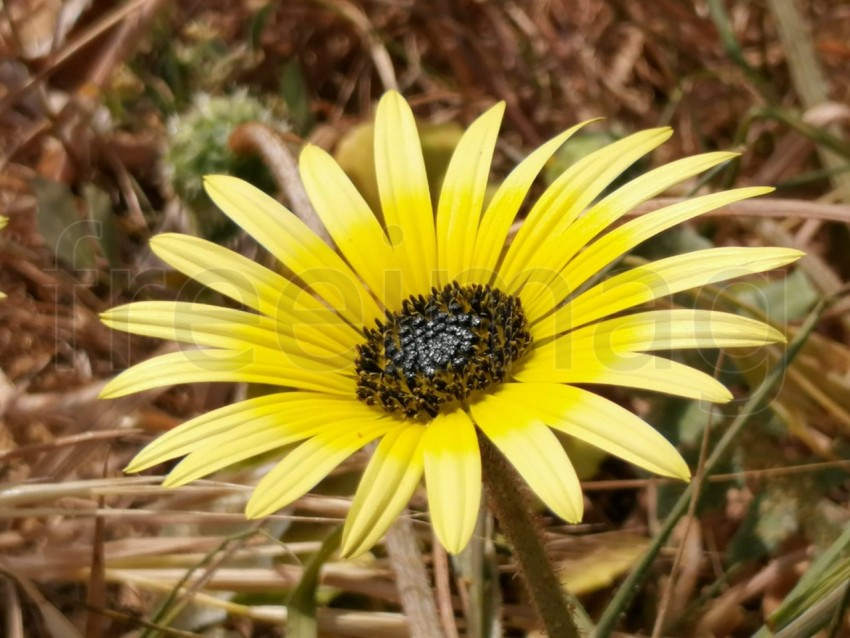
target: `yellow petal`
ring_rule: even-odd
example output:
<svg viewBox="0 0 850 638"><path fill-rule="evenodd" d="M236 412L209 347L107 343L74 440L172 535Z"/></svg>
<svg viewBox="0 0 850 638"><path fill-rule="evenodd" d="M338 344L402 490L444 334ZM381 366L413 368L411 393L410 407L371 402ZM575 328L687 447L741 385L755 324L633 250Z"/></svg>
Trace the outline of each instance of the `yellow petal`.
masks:
<svg viewBox="0 0 850 638"><path fill-rule="evenodd" d="M693 368L665 358L647 354L617 354L612 352L576 353L567 358L553 356L555 350L534 350L531 356L513 376L518 381L533 383L561 383L598 384L649 390L694 399L720 403L728 402L733 398L731 393L718 381L711 376Z"/></svg>
<svg viewBox="0 0 850 638"><path fill-rule="evenodd" d="M557 260L557 254L561 246L561 238L583 210L630 165L668 139L673 132L667 127L638 132L592 153L575 163L547 188L533 207L510 247L498 272L500 288L511 294L516 294L525 280L537 270L543 269L548 275L552 270L551 263Z"/></svg>
<svg viewBox="0 0 850 638"><path fill-rule="evenodd" d="M427 294L435 281L436 269L436 243L433 210L421 146L412 111L406 101L394 90L384 95L378 105L375 124L375 164L382 210L388 235L405 272L405 282L411 282L412 287L404 295Z"/></svg>
<svg viewBox="0 0 850 638"><path fill-rule="evenodd" d="M579 388L558 384L506 384L500 392L506 399L522 404L551 426L654 473L686 480L690 478L689 468L677 450L657 431L638 417L620 406L596 394Z"/></svg>
<svg viewBox="0 0 850 638"><path fill-rule="evenodd" d="M337 399L314 401L313 412L306 412L306 406L300 405L283 413L271 414L239 424L230 430L212 436L174 467L163 483L163 487L172 487L185 484L231 465L309 438L333 427L340 427L346 423L357 425L373 420L377 421L383 416L379 411L370 412L365 405L352 401L341 401Z"/></svg>
<svg viewBox="0 0 850 638"><path fill-rule="evenodd" d="M755 346L786 341L783 334L765 323L735 314L713 311L685 309L673 309L644 312L615 318L586 326L560 336L554 341L540 346L540 356L551 356L547 351L554 348L556 360L566 362L572 356L591 356L596 352L612 352L620 353L689 348L718 348Z"/></svg>
<svg viewBox="0 0 850 638"><path fill-rule="evenodd" d="M421 442L426 428L417 424L405 423L397 426L383 437L367 467L360 482L345 524L342 541L342 555L350 558L358 556L369 549L383 536L405 507L416 488L423 473L424 462Z"/></svg>
<svg viewBox="0 0 850 638"><path fill-rule="evenodd" d="M376 421L345 423L339 426L329 428L300 445L288 455L258 483L246 507L246 516L251 519L270 515L303 495L315 486L343 461L374 439L384 434L397 423L389 418Z"/></svg>
<svg viewBox="0 0 850 638"><path fill-rule="evenodd" d="M121 373L110 381L101 392L101 398L114 398L155 388L187 383L230 382L258 383L353 396L357 387L353 378L324 370L289 366L277 353L259 349L250 349L242 351L212 350L192 350L176 352L155 357L138 364Z"/></svg>
<svg viewBox="0 0 850 638"><path fill-rule="evenodd" d="M676 160L652 170L634 179L622 186L593 206L587 211L571 230L567 239L569 246L567 252L575 254L591 239L636 206L665 191L669 188L722 163L737 157L738 153L726 152L711 152ZM755 188L751 191L759 193L770 192L770 188Z"/></svg>
<svg viewBox="0 0 850 638"><path fill-rule="evenodd" d="M355 326L370 324L383 313L356 275L335 251L316 235L296 216L275 200L247 182L230 176L212 175L203 180L208 195L219 208L278 259L281 263L303 281L335 310Z"/></svg>
<svg viewBox="0 0 850 638"><path fill-rule="evenodd" d="M459 553L467 544L472 534L479 511L482 485L481 480L481 459L474 425L465 412L458 410L447 414L440 414L428 425L424 438L424 466L430 513L434 530L442 545L452 554Z"/></svg>
<svg viewBox="0 0 850 638"><path fill-rule="evenodd" d="M698 251L652 262L632 269L610 278L593 287L532 326L532 334L535 339L542 339L652 300L691 288L719 282L784 266L800 258L804 254L798 250L782 248L753 248L725 247Z"/></svg>
<svg viewBox="0 0 850 638"><path fill-rule="evenodd" d="M498 391L469 406L471 413L477 425L511 463L548 508L565 521L575 523L581 520L583 513L583 498L580 484L573 466L557 438L538 416L525 405L514 400L512 395Z"/></svg>
<svg viewBox="0 0 850 638"><path fill-rule="evenodd" d="M362 336L335 313L294 283L241 255L208 241L182 234L161 234L149 241L153 252L164 261L187 276L216 291L250 308L276 319L282 324L291 328L298 339L320 347L327 345L329 340L340 346L340 352L354 352L356 345L362 341Z"/></svg>
<svg viewBox="0 0 850 638"><path fill-rule="evenodd" d="M503 101L490 109L473 122L460 139L448 166L440 195L436 221L437 249L439 271L442 285L458 280L469 270L495 146L505 106Z"/></svg>
<svg viewBox="0 0 850 638"><path fill-rule="evenodd" d="M308 145L302 150L299 167L304 186L315 209L336 245L354 269L369 287L382 305L391 308L399 308L403 299L402 269L398 259L376 216L357 189L332 157L316 146Z"/></svg>
<svg viewBox="0 0 850 638"><path fill-rule="evenodd" d="M305 416L352 405L356 407L361 404L339 396L319 393L292 391L261 396L222 407L200 415L159 436L141 450L126 468L125 472L134 473L171 459L179 457L205 446L208 441L221 434L238 430L240 425L251 422L284 423L297 420Z"/></svg>
<svg viewBox="0 0 850 638"><path fill-rule="evenodd" d="M530 188L544 166L561 145L593 119L574 126L543 144L522 161L505 179L498 188L483 214L477 234L471 271L460 283L467 283L475 281L488 281L495 270L498 259L504 247L509 230Z"/></svg>
<svg viewBox="0 0 850 638"><path fill-rule="evenodd" d="M306 357L333 370L340 372L353 371L353 352L339 353L336 345L331 342L324 344L323 354L317 355L314 349L307 350L304 343L295 336L292 328L269 317L222 307L198 303L167 301L143 301L119 306L101 314L101 320L109 327L131 333L194 345L235 350L257 347L280 351L292 366Z"/></svg>
<svg viewBox="0 0 850 638"><path fill-rule="evenodd" d="M306 439L316 435L327 427L327 423L306 423L302 420L288 423L284 432L278 419L273 422L269 419L240 424L238 432L232 431L210 439L210 443L218 443L216 447L203 447L191 453L173 467L161 485L166 488L179 487L212 474L224 468Z"/></svg>
<svg viewBox="0 0 850 638"><path fill-rule="evenodd" d="M721 163L736 157L736 153L724 152L713 152L677 160L648 172L622 186L592 206L569 228L569 232L558 239L558 250L553 252L554 259L546 265L541 265L534 271L521 292L521 300L528 316L533 319L552 307L538 309L533 302L541 289L549 284L565 266L572 259L599 233L636 206L665 191L672 186ZM552 295L546 295L543 299L550 299ZM537 286L528 286L532 282Z"/></svg>
<svg viewBox="0 0 850 638"><path fill-rule="evenodd" d="M537 297L526 306L530 293L524 290L526 317L533 321L560 304L588 280L602 271L614 261L644 241L676 225L710 211L735 202L771 192L771 188L753 187L721 192L682 201L634 219L611 231L592 244L575 257L546 287L537 291ZM591 217L584 217L576 223L576 242L583 244L588 240L583 237L596 230L587 227L592 223Z"/></svg>

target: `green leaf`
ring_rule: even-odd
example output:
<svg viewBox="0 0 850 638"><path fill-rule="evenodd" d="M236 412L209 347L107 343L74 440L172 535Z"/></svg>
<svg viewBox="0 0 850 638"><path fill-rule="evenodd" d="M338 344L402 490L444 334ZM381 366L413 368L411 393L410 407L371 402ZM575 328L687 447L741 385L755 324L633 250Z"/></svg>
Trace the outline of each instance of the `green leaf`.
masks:
<svg viewBox="0 0 850 638"><path fill-rule="evenodd" d="M106 192L92 184L85 184L82 189L82 193L95 233L94 237L97 241L100 250L114 269L122 266L119 242L119 233L113 212L111 199Z"/></svg>
<svg viewBox="0 0 850 638"><path fill-rule="evenodd" d="M286 104L290 123L299 134L304 135L312 128L313 120L307 87L298 58L291 58L284 66L280 84L280 90Z"/></svg>
<svg viewBox="0 0 850 638"><path fill-rule="evenodd" d="M730 285L727 290L735 295L743 302L760 309L771 321L775 325L784 325L803 317L819 298L818 292L803 268L798 268L786 277L779 279L773 279L760 284L757 280L751 280L746 283L742 283Z"/></svg>
<svg viewBox="0 0 850 638"><path fill-rule="evenodd" d="M32 186L37 202L37 218L39 229L47 245L54 253L57 258L75 270L94 270L98 252L97 230L83 209L85 208L66 184L36 176L32 181Z"/></svg>
<svg viewBox="0 0 850 638"><path fill-rule="evenodd" d="M262 50L262 34L275 7L275 3L270 2L258 10L254 15L250 22L249 35L250 46L255 53L261 54Z"/></svg>
<svg viewBox="0 0 850 638"><path fill-rule="evenodd" d="M850 546L850 527L839 536L831 546L814 560L807 571L762 628L754 634L754 638L765 638L772 635L777 628L789 628L810 609L818 607L820 603L829 599L841 599L842 595L836 595L837 589L845 585L850 576L850 558L846 554ZM804 635L812 635L829 622L831 616L827 611L816 618L816 628L806 626L813 631Z"/></svg>

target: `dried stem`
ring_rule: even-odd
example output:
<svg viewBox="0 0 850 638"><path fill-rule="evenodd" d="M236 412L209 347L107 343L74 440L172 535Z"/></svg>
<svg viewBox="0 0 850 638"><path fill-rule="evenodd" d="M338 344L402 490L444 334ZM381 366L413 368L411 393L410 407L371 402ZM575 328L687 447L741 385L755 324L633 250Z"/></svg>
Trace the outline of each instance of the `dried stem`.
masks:
<svg viewBox="0 0 850 638"><path fill-rule="evenodd" d="M401 516L388 532L385 539L385 543L391 558L393 569L397 578L397 586L405 614L410 620L411 638L443 638L444 634L438 616L430 584L422 562L422 556L413 536L412 525L407 517Z"/></svg>

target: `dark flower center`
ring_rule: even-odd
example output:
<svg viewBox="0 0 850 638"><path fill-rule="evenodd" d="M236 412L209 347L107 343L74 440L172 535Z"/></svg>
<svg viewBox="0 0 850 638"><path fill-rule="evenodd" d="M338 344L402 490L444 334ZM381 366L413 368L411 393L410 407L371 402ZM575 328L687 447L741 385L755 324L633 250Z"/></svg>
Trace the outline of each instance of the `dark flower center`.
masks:
<svg viewBox="0 0 850 638"><path fill-rule="evenodd" d="M493 288L476 284L463 286L453 283L440 290L434 288L428 297L412 297L403 302L401 312L386 312L386 321L378 321L374 328L365 330L366 342L359 346L356 367L358 378L357 398L371 405L379 405L388 412L400 413L407 417L435 416L443 404L463 400L476 390L484 390L506 378L513 364L529 350L531 338L519 299Z"/></svg>

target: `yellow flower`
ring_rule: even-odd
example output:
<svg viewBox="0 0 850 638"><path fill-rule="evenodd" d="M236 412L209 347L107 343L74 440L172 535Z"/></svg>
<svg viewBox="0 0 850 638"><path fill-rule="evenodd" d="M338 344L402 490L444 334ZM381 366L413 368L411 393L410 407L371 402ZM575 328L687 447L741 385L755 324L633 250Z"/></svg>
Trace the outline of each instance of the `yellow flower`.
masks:
<svg viewBox="0 0 850 638"><path fill-rule="evenodd" d="M589 286L587 282L639 243L674 225L724 205L768 192L769 188L745 188L697 197L637 218L601 234L628 210L682 181L734 157L719 151L669 163L605 194L613 179L672 135L667 127L636 133L591 154L569 168L533 204L512 243L505 243L519 210L543 166L581 124L550 140L521 162L486 203L486 187L504 104L495 105L468 128L450 162L435 216L414 119L404 98L391 91L379 102L375 127L375 158L382 216L376 216L329 154L311 145L303 149L299 167L308 195L338 250L332 249L278 202L243 181L224 176L209 176L204 185L213 202L279 260L286 277L215 244L188 236L167 233L151 240L153 251L175 269L247 307L249 311L186 302L139 302L112 309L102 319L115 329L192 344L199 347L156 357L119 374L102 392L106 398L186 382L242 382L278 385L282 392L242 401L192 419L146 446L126 469L133 473L182 456L164 483L176 487L248 458L296 444L256 486L246 508L251 519L272 514L309 491L342 461L371 442L379 441L357 490L344 528L343 553L352 557L372 547L402 511L424 474L432 526L449 552L460 552L470 539L481 499L481 464L478 436L488 436L550 510L571 523L583 518L583 497L573 466L552 429L580 439L657 474L688 480L689 468L674 447L642 419L581 385L610 384L717 402L730 401L731 393L710 375L650 353L677 348L753 346L783 340L783 335L765 324L730 313L685 309L624 312L671 293L787 265L802 254L785 248L715 248L647 263Z"/></svg>

